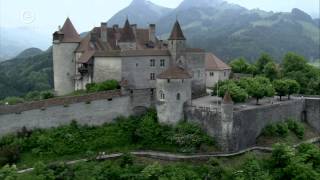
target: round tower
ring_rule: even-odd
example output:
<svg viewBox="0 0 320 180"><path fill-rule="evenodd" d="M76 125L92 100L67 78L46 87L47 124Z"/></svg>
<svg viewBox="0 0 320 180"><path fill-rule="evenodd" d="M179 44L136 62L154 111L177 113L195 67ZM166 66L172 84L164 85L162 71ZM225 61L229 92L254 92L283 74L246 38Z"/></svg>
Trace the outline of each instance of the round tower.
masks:
<svg viewBox="0 0 320 180"><path fill-rule="evenodd" d="M184 104L189 101L191 101L191 77L187 71L183 68L178 66L172 66L158 76L156 82L157 98L157 102L156 106L158 117L160 123L172 124L174 125L178 123L179 121L184 119Z"/></svg>
<svg viewBox="0 0 320 180"><path fill-rule="evenodd" d="M53 34L53 63L54 85L54 89L57 95L65 95L71 93L75 90L75 82L74 78L76 73L75 50L79 45L80 41L80 37L74 27L69 18L67 18L62 28L57 31Z"/></svg>

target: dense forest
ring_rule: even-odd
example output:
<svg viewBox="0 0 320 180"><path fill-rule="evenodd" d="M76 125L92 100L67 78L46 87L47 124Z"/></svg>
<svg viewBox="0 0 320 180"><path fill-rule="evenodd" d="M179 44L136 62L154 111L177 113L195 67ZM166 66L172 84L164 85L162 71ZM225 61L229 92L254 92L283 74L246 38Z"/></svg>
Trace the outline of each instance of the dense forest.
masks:
<svg viewBox="0 0 320 180"><path fill-rule="evenodd" d="M46 51L42 53L36 52L38 54L33 56L29 54L27 57L19 57L6 61L0 63L0 99L10 96L21 96L31 91L39 91L48 90L53 88L53 78L52 50L51 48Z"/></svg>

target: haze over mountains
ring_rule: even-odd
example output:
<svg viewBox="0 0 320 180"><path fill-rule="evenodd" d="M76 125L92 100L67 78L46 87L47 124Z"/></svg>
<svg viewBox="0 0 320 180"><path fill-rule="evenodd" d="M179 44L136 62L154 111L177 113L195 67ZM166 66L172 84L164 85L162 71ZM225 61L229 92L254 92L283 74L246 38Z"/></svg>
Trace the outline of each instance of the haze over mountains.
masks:
<svg viewBox="0 0 320 180"><path fill-rule="evenodd" d="M10 28L0 27L0 61L2 60L6 60L14 57L24 50L28 48L35 47L43 49L43 50L48 48L51 42L52 37L47 37L37 32L32 29L23 27L14 28Z"/></svg>

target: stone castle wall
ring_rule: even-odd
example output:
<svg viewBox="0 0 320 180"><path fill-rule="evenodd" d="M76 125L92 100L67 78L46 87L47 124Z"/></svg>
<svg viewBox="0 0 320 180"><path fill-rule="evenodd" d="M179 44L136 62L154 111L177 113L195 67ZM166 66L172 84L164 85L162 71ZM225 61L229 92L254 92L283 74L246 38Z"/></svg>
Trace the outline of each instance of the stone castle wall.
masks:
<svg viewBox="0 0 320 180"><path fill-rule="evenodd" d="M306 120L310 126L314 128L319 132L320 132L320 98L307 98L305 102L305 108L304 115Z"/></svg>
<svg viewBox="0 0 320 180"><path fill-rule="evenodd" d="M303 112L305 108L304 103L305 105L305 99L297 99L299 100L294 100L277 104L269 105L256 108L239 111L234 111L233 134L233 139L231 143L232 150L239 150L254 145L256 141L256 139L260 134L262 130L266 125L287 120L289 118L296 120L303 120Z"/></svg>
<svg viewBox="0 0 320 180"><path fill-rule="evenodd" d="M229 122L225 122L222 117L223 112L218 109L201 108L188 106L185 107L185 118L189 121L198 123L208 134L216 139L220 146L226 146L221 149L229 149L229 151L237 151L252 146L256 143L256 138L260 135L262 130L267 124L285 121L289 118L296 120L307 122L310 126L314 128L320 133L320 98L307 98L305 99L297 99L277 104L272 104L264 106L241 110L235 110L233 113L233 118L231 138L228 143L223 143L223 127L227 126Z"/></svg>
<svg viewBox="0 0 320 180"><path fill-rule="evenodd" d="M0 106L0 136L18 131L24 126L29 129L38 128L46 128L55 127L68 124L73 120L81 124L96 125L112 122L113 119L119 116L127 116L141 113L148 108L154 106L154 100L157 92L151 93L150 89L143 91L136 91L124 95L118 90L78 96L63 97L46 100L15 105L13 106ZM226 113L220 109L200 108L185 104L184 111L184 118L189 121L198 123L210 135L216 138L218 143L227 146L228 151L237 151L254 145L256 138L260 135L261 131L267 124L282 121L291 118L304 121L320 132L320 98L307 98L305 99L297 99L285 102L241 110L237 110L233 111L233 117L231 137L227 139L231 142L222 143L225 134L222 129L226 126L222 113Z"/></svg>
<svg viewBox="0 0 320 180"><path fill-rule="evenodd" d="M106 92L81 96L56 98L42 101L28 103L12 106L0 106L0 136L18 131L24 126L28 129L41 128L46 128L55 127L68 124L73 120L74 120L81 124L96 125L100 125L104 123L110 122L118 116L129 116L133 113L129 96L122 96L120 91L112 91L110 92Z"/></svg>

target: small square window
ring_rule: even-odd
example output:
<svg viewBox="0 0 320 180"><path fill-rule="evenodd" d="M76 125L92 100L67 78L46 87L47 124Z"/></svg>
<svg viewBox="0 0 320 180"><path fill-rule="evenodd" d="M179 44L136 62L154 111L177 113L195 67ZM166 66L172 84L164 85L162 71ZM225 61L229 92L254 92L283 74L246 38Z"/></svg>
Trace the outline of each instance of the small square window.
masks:
<svg viewBox="0 0 320 180"><path fill-rule="evenodd" d="M210 72L210 76L214 76L214 72Z"/></svg>

